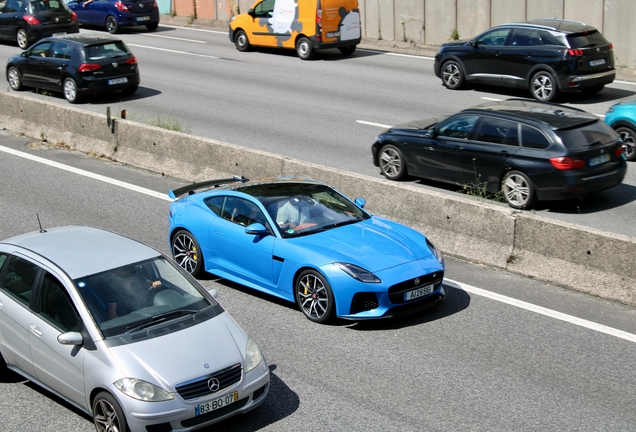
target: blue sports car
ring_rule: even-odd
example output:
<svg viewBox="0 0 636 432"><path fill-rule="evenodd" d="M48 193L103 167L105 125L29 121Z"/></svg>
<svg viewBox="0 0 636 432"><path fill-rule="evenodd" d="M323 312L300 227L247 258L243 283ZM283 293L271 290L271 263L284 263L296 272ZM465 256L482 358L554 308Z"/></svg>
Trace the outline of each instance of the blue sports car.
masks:
<svg viewBox="0 0 636 432"><path fill-rule="evenodd" d="M437 248L422 234L401 224L369 214L363 208L365 201L360 198L352 201L324 183L309 179L283 177L253 181L243 178L234 178L194 184L169 192L172 199L169 215L169 242L174 261L195 277L206 271L249 287L296 303L308 319L322 324L336 317L354 320L392 317L417 312L446 297L443 286L444 260Z"/></svg>

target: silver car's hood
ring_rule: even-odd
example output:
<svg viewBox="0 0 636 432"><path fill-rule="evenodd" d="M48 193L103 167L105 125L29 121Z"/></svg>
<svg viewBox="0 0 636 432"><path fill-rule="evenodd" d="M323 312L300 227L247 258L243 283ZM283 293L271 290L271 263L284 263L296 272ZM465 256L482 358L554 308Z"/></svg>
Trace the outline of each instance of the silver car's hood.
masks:
<svg viewBox="0 0 636 432"><path fill-rule="evenodd" d="M238 363L244 365L244 355L248 337L227 313L223 313L202 323L185 329L142 341L110 348L114 360L125 377L141 379L160 386L169 391L174 392L175 386L190 380L210 374Z"/></svg>

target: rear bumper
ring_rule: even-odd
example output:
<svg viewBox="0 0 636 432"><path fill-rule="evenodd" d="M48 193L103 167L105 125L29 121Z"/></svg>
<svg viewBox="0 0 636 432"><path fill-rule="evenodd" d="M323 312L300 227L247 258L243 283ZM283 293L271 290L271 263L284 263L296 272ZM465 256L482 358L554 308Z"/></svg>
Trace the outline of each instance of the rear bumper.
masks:
<svg viewBox="0 0 636 432"><path fill-rule="evenodd" d="M342 41L325 43L318 40L316 36L313 36L309 38L313 48L316 50L329 49L343 47L355 46L361 43L361 38L353 39Z"/></svg>
<svg viewBox="0 0 636 432"><path fill-rule="evenodd" d="M612 83L615 79L616 73L614 69L613 69L599 73L584 75L579 75L569 76L561 82L561 91L571 91L595 87Z"/></svg>
<svg viewBox="0 0 636 432"><path fill-rule="evenodd" d="M26 28L27 37L30 42L34 42L40 39L51 36L55 34L60 34L79 33L79 25L77 21L73 21L66 25L38 25L30 26Z"/></svg>

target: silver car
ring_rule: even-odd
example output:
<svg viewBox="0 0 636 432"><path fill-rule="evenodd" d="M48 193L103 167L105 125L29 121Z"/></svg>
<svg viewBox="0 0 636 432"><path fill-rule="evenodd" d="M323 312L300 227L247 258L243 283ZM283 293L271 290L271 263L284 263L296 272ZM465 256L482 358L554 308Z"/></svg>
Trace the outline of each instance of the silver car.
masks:
<svg viewBox="0 0 636 432"><path fill-rule="evenodd" d="M194 430L250 410L263 403L269 389L269 368L259 349L207 290L159 251L124 236L89 227L61 227L17 236L0 242L0 376L6 374L7 368L46 388L92 416L98 431Z"/></svg>

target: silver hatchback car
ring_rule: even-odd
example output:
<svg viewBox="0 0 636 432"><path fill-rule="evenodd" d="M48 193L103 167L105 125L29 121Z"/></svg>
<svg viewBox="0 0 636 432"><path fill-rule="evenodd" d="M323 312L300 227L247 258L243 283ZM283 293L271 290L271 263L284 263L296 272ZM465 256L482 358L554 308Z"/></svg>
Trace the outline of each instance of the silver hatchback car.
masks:
<svg viewBox="0 0 636 432"><path fill-rule="evenodd" d="M88 227L61 227L17 236L0 242L0 377L9 369L46 388L92 416L98 431L186 431L204 427L236 414L249 411L263 402L269 390L269 368L259 349L207 290L159 251L124 236Z"/></svg>

